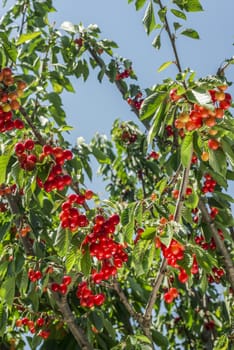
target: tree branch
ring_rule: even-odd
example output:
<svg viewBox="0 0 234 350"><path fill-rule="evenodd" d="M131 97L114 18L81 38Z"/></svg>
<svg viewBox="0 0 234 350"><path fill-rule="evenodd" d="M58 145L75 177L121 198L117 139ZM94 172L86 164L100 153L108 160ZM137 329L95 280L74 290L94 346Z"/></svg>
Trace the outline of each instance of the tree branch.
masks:
<svg viewBox="0 0 234 350"><path fill-rule="evenodd" d="M223 257L224 261L225 268L227 272L232 289L234 292L234 265L232 259L228 250L223 241L220 237L216 228L215 224L211 219L205 204L203 200L201 198L198 206L201 211L203 218L205 221L209 226L218 249L221 253Z"/></svg>
<svg viewBox="0 0 234 350"><path fill-rule="evenodd" d="M20 232L20 230L22 227L22 214L19 207L16 194L14 197L12 194L6 194L6 196L12 215L14 215L14 219L17 229L18 227L19 232L19 236L24 248L25 253L29 256L35 256L32 245L27 236L22 236Z"/></svg>
<svg viewBox="0 0 234 350"><path fill-rule="evenodd" d="M70 330L77 342L83 350L93 350L93 348L89 342L85 335L81 329L76 323L75 317L74 316L68 304L66 296L59 296L58 293L53 293L53 295L56 301L58 307L64 318L64 320L68 326Z"/></svg>
<svg viewBox="0 0 234 350"><path fill-rule="evenodd" d="M36 129L30 118L24 108L21 106L19 110L20 110L21 113L24 117L28 124L32 130L34 134L37 138L39 143L43 146L45 143L45 142L39 131Z"/></svg>
<svg viewBox="0 0 234 350"><path fill-rule="evenodd" d="M151 320L153 307L154 307L157 296L157 294L162 283L167 269L167 260L164 258L162 261L161 266L154 282L152 291L151 292L145 311L143 318L146 320ZM183 206L185 192L188 184L189 179L189 175L191 163L192 151L191 154L190 161L188 167L184 168L181 182L180 187L179 194L174 214L174 221L178 223L180 223L179 222L181 218L181 213Z"/></svg>

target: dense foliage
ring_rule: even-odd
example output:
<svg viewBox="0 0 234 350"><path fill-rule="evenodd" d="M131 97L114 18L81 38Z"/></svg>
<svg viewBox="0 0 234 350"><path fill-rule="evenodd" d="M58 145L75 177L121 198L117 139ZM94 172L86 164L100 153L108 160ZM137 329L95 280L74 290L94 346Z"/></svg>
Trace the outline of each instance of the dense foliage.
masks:
<svg viewBox="0 0 234 350"><path fill-rule="evenodd" d="M203 10L199 0L175 0L167 7L159 0L135 0L135 8L143 12L143 23L148 35L155 31L154 48L160 49L162 32L167 33L175 58L161 65L159 72L174 64L178 69L177 77L143 90L138 84L133 62L114 54L117 44L113 41L104 39L97 25L84 26L65 22L59 30L49 22L48 15L55 10L51 0L18 0L0 20L0 133L1 143L0 166L0 327L1 349L25 349L25 338L32 349L116 349L206 349L225 350L232 348L234 340L234 314L233 305L234 275L233 252L234 224L231 206L234 200L228 192L228 186L234 178L234 121L231 113L232 99L228 89L231 84L225 77L225 70L234 60L226 60L215 76L209 76L196 80L193 70L182 69L176 46L176 37L184 35L193 39L199 39L199 33L192 28L182 29L181 21L186 24L187 12L198 12ZM79 137L77 145L69 145L67 133L70 129L62 103L63 91L75 92L70 78L87 80L91 69L96 69L99 82L107 78L110 82L110 89L117 89L132 111L133 121L125 122L115 121L111 133L111 140L97 134L88 145ZM101 200L93 188L86 188L85 179L92 178L91 157L100 163L99 173L108 184L106 190L108 199Z"/></svg>

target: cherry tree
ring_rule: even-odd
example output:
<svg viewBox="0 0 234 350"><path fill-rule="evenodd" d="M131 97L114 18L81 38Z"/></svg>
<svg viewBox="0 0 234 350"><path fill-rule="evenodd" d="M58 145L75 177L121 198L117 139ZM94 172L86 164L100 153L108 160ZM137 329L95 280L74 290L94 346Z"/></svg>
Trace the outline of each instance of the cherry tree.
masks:
<svg viewBox="0 0 234 350"><path fill-rule="evenodd" d="M233 326L234 321L233 308L234 274L233 252L234 224L231 208L234 199L227 191L234 176L234 123L231 111L232 99L229 88L232 84L225 76L226 69L234 63L233 58L226 59L215 74L196 79L194 70L182 68L176 40L182 35L197 40L200 34L194 29L187 27L187 13L203 11L200 0L174 0L168 6L160 0L128 0L129 5L142 12L143 24L148 35L154 33L153 47L159 51L166 34L174 55L172 59L162 64L159 72L174 64L178 71L175 77L146 88L140 87L132 60L115 55L116 42L103 38L98 25L85 26L65 21L59 29L50 23L49 14L54 11L52 0L18 0L2 17L0 24L0 129L1 144L0 165L0 327L1 349L25 349L26 339L31 349L114 349L197 349L227 350L232 348L234 339ZM92 69L96 71L98 81L109 80L110 89L117 89L132 112L132 121L115 120L109 138L96 134L88 145L81 137L75 145L70 144L66 132L70 131L62 101L64 91L73 92L72 78L87 80ZM107 184L105 200L99 198L97 189L86 186L87 177L91 180L93 171L91 160L94 156L99 164L99 173Z"/></svg>

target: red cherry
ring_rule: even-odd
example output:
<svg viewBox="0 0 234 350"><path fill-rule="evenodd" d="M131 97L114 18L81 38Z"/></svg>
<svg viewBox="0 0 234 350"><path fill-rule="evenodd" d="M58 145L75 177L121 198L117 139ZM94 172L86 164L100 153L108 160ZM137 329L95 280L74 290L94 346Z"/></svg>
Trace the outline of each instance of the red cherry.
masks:
<svg viewBox="0 0 234 350"><path fill-rule="evenodd" d="M44 145L43 148L43 152L45 155L49 155L53 153L53 147L50 145Z"/></svg>
<svg viewBox="0 0 234 350"><path fill-rule="evenodd" d="M188 279L188 276L185 270L181 268L180 270L180 274L179 274L178 278L181 283L186 283Z"/></svg>
<svg viewBox="0 0 234 350"><path fill-rule="evenodd" d="M44 318L40 317L41 318L38 318L36 322L37 326L42 327L43 326L45 322Z"/></svg>
<svg viewBox="0 0 234 350"><path fill-rule="evenodd" d="M208 147L213 150L217 150L220 146L220 142L218 140L214 139L209 139L208 142Z"/></svg>
<svg viewBox="0 0 234 350"><path fill-rule="evenodd" d="M60 289L60 285L57 283L52 283L51 286L51 290L54 292L58 292Z"/></svg>
<svg viewBox="0 0 234 350"><path fill-rule="evenodd" d="M15 146L15 150L16 154L21 154L25 151L25 147L23 143L22 142L18 142Z"/></svg>
<svg viewBox="0 0 234 350"><path fill-rule="evenodd" d="M93 301L95 305L99 306L103 304L105 300L105 295L103 293L99 293L101 294L98 294L93 297Z"/></svg>
<svg viewBox="0 0 234 350"><path fill-rule="evenodd" d="M86 190L84 196L85 194L85 198L88 200L92 199L93 195L93 191L89 190Z"/></svg>
<svg viewBox="0 0 234 350"><path fill-rule="evenodd" d="M70 285L70 284L72 280L71 276L65 275L64 277L63 275L62 282L63 284L67 286Z"/></svg>
<svg viewBox="0 0 234 350"><path fill-rule="evenodd" d="M18 119L15 119L14 121L14 125L16 129L20 129L19 130L24 128L24 124L22 120Z"/></svg>
<svg viewBox="0 0 234 350"><path fill-rule="evenodd" d="M24 142L25 149L30 150L32 150L34 148L35 144L33 140L29 139Z"/></svg>
<svg viewBox="0 0 234 350"><path fill-rule="evenodd" d="M36 270L34 275L37 280L41 279L42 278L42 274L41 271L38 270L37 272Z"/></svg>
<svg viewBox="0 0 234 350"><path fill-rule="evenodd" d="M21 318L23 319L21 320L23 325L27 325L29 321L30 320L26 317L23 317L25 318Z"/></svg>
<svg viewBox="0 0 234 350"><path fill-rule="evenodd" d="M61 285L60 283L59 289L60 293L64 295L67 293L67 285L63 283Z"/></svg>

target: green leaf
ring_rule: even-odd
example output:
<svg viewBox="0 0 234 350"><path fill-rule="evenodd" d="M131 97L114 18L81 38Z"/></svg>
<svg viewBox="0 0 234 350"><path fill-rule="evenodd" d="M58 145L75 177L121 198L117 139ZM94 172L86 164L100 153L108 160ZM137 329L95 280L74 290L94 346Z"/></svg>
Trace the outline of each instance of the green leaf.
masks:
<svg viewBox="0 0 234 350"><path fill-rule="evenodd" d="M168 338L161 333L163 332L160 332L154 329L153 331L152 329L152 335L153 339L156 344L157 345L165 349L167 349L169 344L168 342Z"/></svg>
<svg viewBox="0 0 234 350"><path fill-rule="evenodd" d="M205 105L211 103L211 97L209 93L205 90L201 89L193 89L191 90L187 90L186 95L186 96L190 102L199 104L200 105Z"/></svg>
<svg viewBox="0 0 234 350"><path fill-rule="evenodd" d="M148 144L151 144L154 138L157 134L161 126L161 122L163 118L165 118L166 100L166 98L158 107L154 115L152 124L147 136L147 140Z"/></svg>
<svg viewBox="0 0 234 350"><path fill-rule="evenodd" d="M88 248L83 255L81 259L81 272L83 272L85 276L89 276L90 275L91 267L91 258Z"/></svg>
<svg viewBox="0 0 234 350"><path fill-rule="evenodd" d="M153 115L157 108L161 103L165 97L165 94L155 93L153 93L144 99L143 103L140 110L140 119L143 120Z"/></svg>
<svg viewBox="0 0 234 350"><path fill-rule="evenodd" d="M198 32L196 30L189 28L181 32L181 34L190 38L196 39L200 39Z"/></svg>
<svg viewBox="0 0 234 350"><path fill-rule="evenodd" d="M187 133L184 138L181 145L181 161L184 167L187 167L189 164L190 163L193 150L193 133Z"/></svg>
<svg viewBox="0 0 234 350"><path fill-rule="evenodd" d="M227 168L227 163L226 156L222 149L220 148L216 150L213 150L209 149L209 164L214 171L224 177L226 176Z"/></svg>
<svg viewBox="0 0 234 350"><path fill-rule="evenodd" d="M17 51L16 47L13 43L8 40L8 36L4 32L0 32L0 35L1 43L4 49L6 56L10 58L13 62L16 62L17 56Z"/></svg>
<svg viewBox="0 0 234 350"><path fill-rule="evenodd" d="M25 296L26 290L27 292L28 283L29 279L28 281L28 273L27 269L24 269L21 276L19 290L21 295L24 296Z"/></svg>
<svg viewBox="0 0 234 350"><path fill-rule="evenodd" d="M6 330L7 322L7 309L5 304L4 303L0 303L0 336L1 338L4 334Z"/></svg>
<svg viewBox="0 0 234 350"><path fill-rule="evenodd" d="M35 31L35 32L23 34L19 37L16 43L16 47L17 46L28 41L30 41L41 35L43 33L40 31Z"/></svg>
<svg viewBox="0 0 234 350"><path fill-rule="evenodd" d="M69 229L64 230L59 227L57 232L56 239L54 245L58 250L58 254L59 256L63 256L67 254L67 253L72 236L72 234Z"/></svg>
<svg viewBox="0 0 234 350"><path fill-rule="evenodd" d="M161 36L159 33L154 39L152 43L152 46L159 50L161 46Z"/></svg>
<svg viewBox="0 0 234 350"><path fill-rule="evenodd" d="M136 0L135 5L137 12L139 10L145 5L146 1L147 0Z"/></svg>
<svg viewBox="0 0 234 350"><path fill-rule="evenodd" d="M73 246L69 251L66 257L66 259L65 264L67 273L69 273L75 264L77 260L77 257L79 252L76 247Z"/></svg>
<svg viewBox="0 0 234 350"><path fill-rule="evenodd" d="M160 72L164 70L168 67L174 62L172 61L168 61L166 62L165 62L159 67L157 71Z"/></svg>
<svg viewBox="0 0 234 350"><path fill-rule="evenodd" d="M191 0L187 1L185 5L185 9L189 12L196 12L203 11L203 10L202 6L199 0Z"/></svg>
<svg viewBox="0 0 234 350"><path fill-rule="evenodd" d="M181 29L182 25L181 24L177 22L173 22L173 25L176 32L180 27Z"/></svg>
<svg viewBox="0 0 234 350"><path fill-rule="evenodd" d="M156 227L147 227L144 231L141 236L141 239L146 240L150 240L154 238L156 233Z"/></svg>
<svg viewBox="0 0 234 350"><path fill-rule="evenodd" d="M184 12L174 9L171 9L171 11L176 17L186 20L187 18Z"/></svg>
<svg viewBox="0 0 234 350"><path fill-rule="evenodd" d="M7 277L3 283L2 283L0 291L0 298L5 301L8 306L10 307L12 306L15 295L15 278L14 276L12 277Z"/></svg>
<svg viewBox="0 0 234 350"><path fill-rule="evenodd" d="M134 223L132 219L125 227L124 230L124 236L127 243L132 243L134 230Z"/></svg>
<svg viewBox="0 0 234 350"><path fill-rule="evenodd" d="M96 158L98 162L107 164L111 164L111 160L107 157L105 153L103 152L98 148L94 146L92 146L92 152L95 157Z"/></svg>
<svg viewBox="0 0 234 350"><path fill-rule="evenodd" d="M6 222L8 223L1 224L0 227L0 241L2 241L3 240L5 235L10 229L12 224L10 223L12 222Z"/></svg>
<svg viewBox="0 0 234 350"><path fill-rule="evenodd" d="M153 6L152 1L150 1L145 11L145 13L142 21L144 25L146 31L148 35L154 30L156 25L154 13L154 9Z"/></svg>
<svg viewBox="0 0 234 350"><path fill-rule="evenodd" d="M192 209L196 208L198 206L199 198L198 193L195 191L193 191L192 194L187 196L186 199L185 205L189 208Z"/></svg>
<svg viewBox="0 0 234 350"><path fill-rule="evenodd" d="M1 184L5 183L6 177L6 172L8 163L10 159L10 156L8 155L1 155L0 158L0 184Z"/></svg>
<svg viewBox="0 0 234 350"><path fill-rule="evenodd" d="M215 340L215 341L213 350L228 350L229 342L229 340L227 336L225 335L220 336L218 339Z"/></svg>

